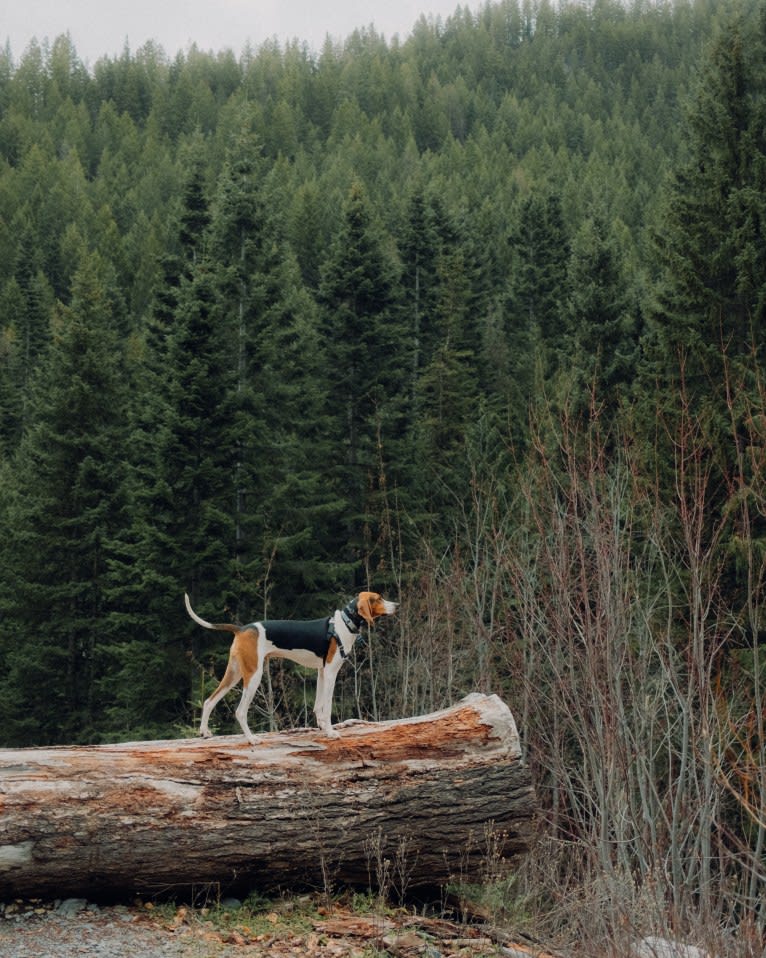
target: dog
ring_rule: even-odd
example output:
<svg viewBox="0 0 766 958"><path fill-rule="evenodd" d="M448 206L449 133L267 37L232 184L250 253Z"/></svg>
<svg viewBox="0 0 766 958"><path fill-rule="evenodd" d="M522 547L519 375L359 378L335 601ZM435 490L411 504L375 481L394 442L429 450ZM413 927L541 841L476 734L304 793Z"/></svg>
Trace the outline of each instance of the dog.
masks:
<svg viewBox="0 0 766 958"><path fill-rule="evenodd" d="M211 623L198 616L192 608L188 594L184 595L187 612L197 624L209 630L230 632L234 635L225 674L218 687L204 702L200 727L200 736L210 737L209 718L215 706L241 680L243 684L242 696L236 711L236 717L249 743L254 744L256 739L249 727L247 719L250 706L261 682L266 661L271 658L284 658L317 670L317 685L314 711L318 727L329 737L338 737L339 733L332 728L331 711L335 682L341 666L350 653L364 623L371 627L377 618L394 614L398 604L385 600L378 593L363 591L341 610L336 610L332 616L314 620L262 620L244 626Z"/></svg>

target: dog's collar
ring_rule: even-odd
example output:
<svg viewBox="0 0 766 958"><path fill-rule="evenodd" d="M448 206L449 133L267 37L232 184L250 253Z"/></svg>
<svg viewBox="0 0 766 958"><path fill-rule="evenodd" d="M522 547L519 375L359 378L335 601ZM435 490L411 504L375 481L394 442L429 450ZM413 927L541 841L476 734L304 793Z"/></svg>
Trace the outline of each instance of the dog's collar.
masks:
<svg viewBox="0 0 766 958"><path fill-rule="evenodd" d="M365 621L363 617L357 612L357 599L352 599L341 611L341 616L346 627L354 634L358 633L361 629Z"/></svg>

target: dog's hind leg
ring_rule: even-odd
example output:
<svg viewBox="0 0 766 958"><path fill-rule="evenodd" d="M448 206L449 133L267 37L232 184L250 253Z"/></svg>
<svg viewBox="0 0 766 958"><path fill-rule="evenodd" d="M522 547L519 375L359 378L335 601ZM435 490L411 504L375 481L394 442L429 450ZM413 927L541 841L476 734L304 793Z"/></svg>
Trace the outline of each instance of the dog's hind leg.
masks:
<svg viewBox="0 0 766 958"><path fill-rule="evenodd" d="M203 705L201 722L200 727L200 735L206 738L211 736L208 723L212 711L217 704L239 681L241 677L241 672L235 658L230 659L224 676L216 690L206 699Z"/></svg>

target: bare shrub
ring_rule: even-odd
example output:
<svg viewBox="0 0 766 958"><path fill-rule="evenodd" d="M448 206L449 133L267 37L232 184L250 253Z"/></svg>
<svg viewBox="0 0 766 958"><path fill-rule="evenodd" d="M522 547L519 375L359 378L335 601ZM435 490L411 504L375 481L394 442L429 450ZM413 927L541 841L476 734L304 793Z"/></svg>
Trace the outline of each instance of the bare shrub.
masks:
<svg viewBox="0 0 766 958"><path fill-rule="evenodd" d="M731 385L729 403L732 456L722 465L704 410L694 409L681 391L673 416L657 422L668 454L661 481L632 437L602 428L596 408L583 421L547 412L536 424L531 452L511 477L478 468L457 512L451 538L439 552L425 542L402 597L395 655L378 673L378 698L387 714L412 714L440 707L475 689L502 693L514 712L537 789L545 826L541 847L524 866L524 900L537 908L539 924L595 956L628 953L629 943L648 935L696 943L718 958L762 956L766 918L766 666L759 640L766 632L766 402L763 389L744 391Z"/></svg>
<svg viewBox="0 0 766 958"><path fill-rule="evenodd" d="M505 564L513 586L513 629L509 639L509 663L522 689L529 756L545 811L555 873L548 874L551 908L568 911L567 921L579 926L578 910L586 908L587 922L578 932L615 945L652 932L693 934L725 953L728 930L747 924L759 939L763 929L763 749L760 666L749 669L751 689L732 685L722 663L735 631L743 632L742 609L732 607L733 592L723 586L727 560L722 543L730 540L731 511L716 515L709 505L715 490L710 452L701 423L684 406L673 437L675 498L664 502L657 486L647 481L631 448L600 432L596 416L585 429L563 417L553 441L539 437L523 495L524 511ZM758 603L763 579L760 568L742 598L746 608ZM757 659L757 639L749 647Z"/></svg>

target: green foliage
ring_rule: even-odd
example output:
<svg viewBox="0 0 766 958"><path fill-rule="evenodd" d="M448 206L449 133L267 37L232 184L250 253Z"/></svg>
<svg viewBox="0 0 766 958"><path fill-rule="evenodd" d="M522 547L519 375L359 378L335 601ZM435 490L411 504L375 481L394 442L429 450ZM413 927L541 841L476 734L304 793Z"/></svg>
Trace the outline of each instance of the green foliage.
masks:
<svg viewBox="0 0 766 958"><path fill-rule="evenodd" d="M4 511L2 603L5 617L3 688L7 693L2 709L8 740L39 745L64 739L82 740L91 737L101 721L96 678L111 669L110 650L103 642L112 610L108 596L109 563L115 537L124 519L125 498L123 450L127 439L124 414L126 401L120 345L112 323L104 263L96 255L85 257L75 275L70 304L53 315L51 344L29 388L30 415L6 482L7 503Z"/></svg>
<svg viewBox="0 0 766 958"><path fill-rule="evenodd" d="M577 387L580 412L587 409L590 394L595 394L596 403L607 403L613 410L634 379L638 357L638 322L620 249L603 218L595 216L585 219L573 240L567 283L569 294L567 313L570 345L565 350L579 380Z"/></svg>
<svg viewBox="0 0 766 958"><path fill-rule="evenodd" d="M328 255L319 292L323 316L322 331L327 350L332 452L325 471L344 499L343 518L331 541L341 556L358 566L374 546L380 515L381 480L390 463L395 463L406 369L410 350L400 327L397 316L395 263L385 247L384 236L373 217L363 188L357 181L351 185L340 232Z"/></svg>
<svg viewBox="0 0 766 958"><path fill-rule="evenodd" d="M4 575L0 595L6 628L0 644L3 725L8 744L172 732L191 723L204 685L199 667L215 663L224 644L194 628L183 615L182 592L232 618L320 614L362 584L390 591L416 579L427 558L440 568L479 488L512 488L533 441L528 414L544 395L575 416L635 414L636 438L649 462L656 400L673 407L679 347L717 389L728 364L763 346L764 67L762 27L755 16L695 5L547 4L503 0L438 22L419 21L408 39L389 44L371 30L319 50L268 43L237 58L193 49L170 59L152 43L85 69L67 37L0 60L0 433ZM754 438L755 364L739 364L731 381L749 386L737 413L741 436ZM372 674L339 699L376 715L383 678ZM286 721L303 708L303 680L282 676L279 694ZM699 50L717 30L715 42L695 79ZM725 409L710 414L720 433ZM359 669L377 668L372 652Z"/></svg>
<svg viewBox="0 0 766 958"><path fill-rule="evenodd" d="M662 359L655 354L657 372L677 384L683 366L683 378L695 397L721 394L726 385L723 355L736 364L739 357L754 355L762 361L765 338L764 333L764 194L766 187L766 143L763 120L766 110L766 74L764 70L764 41L755 15L740 12L722 25L695 86L683 129L687 153L674 175L661 213L663 218L655 238L662 275L658 316L654 329Z"/></svg>

